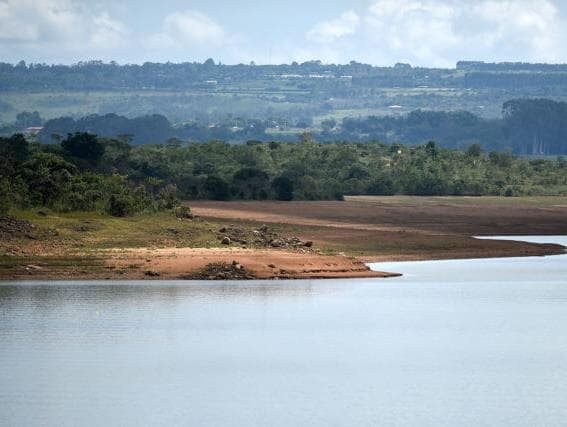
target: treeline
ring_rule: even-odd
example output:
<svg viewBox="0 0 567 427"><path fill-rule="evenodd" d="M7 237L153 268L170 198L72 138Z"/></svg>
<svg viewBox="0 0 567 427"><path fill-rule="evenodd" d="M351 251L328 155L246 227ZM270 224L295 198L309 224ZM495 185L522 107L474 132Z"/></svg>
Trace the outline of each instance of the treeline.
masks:
<svg viewBox="0 0 567 427"><path fill-rule="evenodd" d="M173 209L178 199L203 199L226 200L236 199L315 200L338 199L350 194L385 195L401 194L422 195L526 195L567 194L567 161L561 157L556 160L528 160L515 157L508 153L483 153L479 145L473 144L465 151L441 149L434 142L412 147L374 143L317 143L306 133L297 143L264 143L252 141L239 145L216 142L183 144L174 139L165 145L133 146L124 141L97 137L86 133L71 134L59 144L30 144L20 135L0 139L0 205L4 212L9 208L47 207L58 210L99 210L114 215L126 215L145 210Z"/></svg>
<svg viewBox="0 0 567 427"><path fill-rule="evenodd" d="M567 72L567 64L530 63L522 62L508 62L490 63L482 61L459 61L456 66L457 70L472 71L487 71L510 72L523 72L527 71L536 72Z"/></svg>
<svg viewBox="0 0 567 427"><path fill-rule="evenodd" d="M567 154L567 103L541 99L518 99L506 102L503 107L503 119L486 119L465 111L447 112L417 110L402 116L372 116L364 118L345 118L340 124L331 118L322 122L321 131L312 133L318 142L343 141L365 142L374 140L417 145L434 139L443 148L465 148L472 144L479 144L487 151L511 149L515 154L530 155L556 155ZM269 141L275 137L267 132L268 127L284 130L291 126L305 129L313 124L307 119L294 121L283 118L266 120L259 120L231 117L213 124L206 122L194 122L174 127L164 116L158 115L145 116L131 119L114 114L88 116L78 120L66 117L47 121L37 138L44 142L58 142L61 137L70 133L83 132L93 133L103 137L117 138L137 144L164 143L173 137L185 141L203 142L213 140L242 143L248 140ZM36 113L21 113L18 122L34 123L42 119ZM298 135L283 135L277 138L286 141L295 141Z"/></svg>
<svg viewBox="0 0 567 427"><path fill-rule="evenodd" d="M530 155L560 155L567 154L567 103L543 99L517 99L506 102L503 106L503 119L485 119L465 111L453 112L415 111L400 117L370 117L362 119L349 118L343 119L342 130L335 138L360 140L366 138L388 141L398 141L413 144L431 139L437 141L441 146L449 148L463 148L476 142L487 150L500 150L511 149L515 154Z"/></svg>
<svg viewBox="0 0 567 427"><path fill-rule="evenodd" d="M211 90L211 82L220 83L232 83L279 79L282 76L298 75L306 77L313 75L324 75L336 78L347 75L355 80L360 79L359 84L372 83L368 78L376 78L388 85L411 84L420 85L429 83L444 86L448 86L447 74L450 70L406 67L403 63L392 67L378 67L353 61L348 64L325 64L317 60L298 63L275 65L262 65L248 64L224 65L209 59L203 63L194 62L176 63L152 63L120 65L114 62L90 61L69 65L38 64L38 63L27 64L23 61L17 64L0 63L0 91L57 90L146 90L198 89ZM310 79L317 87L321 87L320 83L331 83L325 79ZM332 87L336 87L337 83L333 81Z"/></svg>
<svg viewBox="0 0 567 427"><path fill-rule="evenodd" d="M266 129L269 122L277 123L276 119L272 121L235 118L228 118L221 122L212 125L207 122L194 122L174 127L165 116L157 114L133 118L129 118L115 114L98 115L94 114L76 120L70 117L48 120L37 137L40 141L48 143L57 142L66 134L86 132L96 134L102 137L117 138L136 144L163 143L172 138L201 142L211 140L221 140L233 142L243 142L250 139L267 139Z"/></svg>
<svg viewBox="0 0 567 427"><path fill-rule="evenodd" d="M195 62L175 63L152 63L119 65L115 62L90 61L82 62L73 65L27 64L23 61L17 64L0 63L0 91L61 90L148 90L211 89L211 83L236 83L277 79L283 76L297 76L308 77L312 75L337 78L348 76L356 86L369 87L460 87L515 88L517 83L533 86L566 86L567 65L511 63L492 64L480 62L460 61L454 69L445 69L413 67L409 64L397 64L392 67L378 67L353 61L348 64L324 64L319 60L279 65L261 65L249 64L223 65L210 59L202 63ZM335 88L340 85L327 79L312 79L312 88Z"/></svg>
<svg viewBox="0 0 567 427"><path fill-rule="evenodd" d="M4 214L12 208L27 208L36 207L49 208L58 211L100 211L115 216L125 216L145 211L153 211L178 208L175 186L151 176L144 176L143 172L133 179L115 169L122 161L128 162L130 147L126 144L111 140L100 140L94 135L83 133L69 136L58 145L31 144L20 134L16 134L9 138L0 138L0 214ZM177 213L183 215L188 214L181 208Z"/></svg>

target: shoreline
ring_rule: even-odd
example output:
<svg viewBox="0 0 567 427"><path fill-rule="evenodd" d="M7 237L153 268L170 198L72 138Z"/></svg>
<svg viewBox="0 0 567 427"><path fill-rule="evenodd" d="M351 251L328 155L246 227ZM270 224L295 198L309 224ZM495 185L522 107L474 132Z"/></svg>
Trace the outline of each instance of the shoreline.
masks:
<svg viewBox="0 0 567 427"><path fill-rule="evenodd" d="M192 219L179 218L167 212L117 218L94 212L60 213L16 210L11 217L0 218L0 280L105 279L109 280L236 279L313 279L398 277L398 273L372 272L365 263L547 256L565 254L565 247L553 244L538 244L517 240L476 239L472 237L567 235L567 208L559 197L547 200L516 199L487 199L392 197L350 197L345 201L303 202L241 201L227 202L191 201Z"/></svg>
<svg viewBox="0 0 567 427"><path fill-rule="evenodd" d="M403 276L396 272L372 271L367 264L373 263L508 258L543 257L565 254L566 248L559 244L533 245L541 250L512 254L485 256L450 256L404 255L366 256L326 255L315 252L306 252L263 249L215 248L149 248L115 249L97 252L93 255L79 254L72 258L66 257L59 259L49 256L37 256L32 258L14 257L14 270L10 274L0 273L0 281L41 280L220 280L287 280L379 278L383 279ZM210 265L219 265L235 266L250 275L249 277L225 276L221 275L208 277L202 273ZM56 262L68 259L68 263ZM80 265L86 261L89 265Z"/></svg>
<svg viewBox="0 0 567 427"><path fill-rule="evenodd" d="M314 252L305 252L257 249L215 248L210 249L196 248L162 248L158 249L138 248L136 249L117 249L97 253L95 257L80 255L65 265L57 265L51 258L42 260L41 256L32 259L18 258L21 263L9 274L0 274L0 280L137 280L240 280L244 279L273 280L288 280L358 278L383 278L400 277L399 273L373 271L361 260L343 255L325 255ZM207 272L208 267L224 265L225 269L221 271L214 270ZM89 266L77 266L81 260L95 261Z"/></svg>

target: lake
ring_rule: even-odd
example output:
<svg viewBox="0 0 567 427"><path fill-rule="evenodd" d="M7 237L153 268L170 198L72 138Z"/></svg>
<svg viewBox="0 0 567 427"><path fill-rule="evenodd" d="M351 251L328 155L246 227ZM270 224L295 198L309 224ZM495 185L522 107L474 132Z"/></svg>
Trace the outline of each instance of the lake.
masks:
<svg viewBox="0 0 567 427"><path fill-rule="evenodd" d="M404 273L403 277L393 279L308 281L200 282L0 282L0 426L138 426L142 425L233 426L567 426L567 255L551 257L377 264L373 268ZM551 241L567 245L567 237L553 237Z"/></svg>

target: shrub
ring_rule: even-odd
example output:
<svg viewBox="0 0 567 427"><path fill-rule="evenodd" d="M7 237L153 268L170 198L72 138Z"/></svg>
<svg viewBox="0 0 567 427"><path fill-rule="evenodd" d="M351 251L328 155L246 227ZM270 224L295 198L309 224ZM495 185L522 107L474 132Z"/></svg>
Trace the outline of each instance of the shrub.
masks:
<svg viewBox="0 0 567 427"><path fill-rule="evenodd" d="M110 196L108 203L107 212L112 216L119 217L123 217L133 215L136 211L136 200L132 196L124 194L114 194Z"/></svg>
<svg viewBox="0 0 567 427"><path fill-rule="evenodd" d="M182 206L178 206L174 209L174 213L177 218L184 219L193 219L194 217L189 207L181 205Z"/></svg>

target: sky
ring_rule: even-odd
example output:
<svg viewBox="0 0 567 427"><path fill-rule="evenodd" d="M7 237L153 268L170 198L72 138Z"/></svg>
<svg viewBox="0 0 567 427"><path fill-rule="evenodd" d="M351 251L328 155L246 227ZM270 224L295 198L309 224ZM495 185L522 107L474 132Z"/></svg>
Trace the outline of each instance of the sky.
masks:
<svg viewBox="0 0 567 427"><path fill-rule="evenodd" d="M285 0L281 1L259 0L0 0L0 61L15 63L21 60L36 63L73 63L90 60L115 61L119 63L168 62L201 62L208 58L228 64L255 62L259 64L300 62L319 59L325 63L347 63L352 60L375 65L392 65L398 62L410 63L416 66L453 67L458 60L513 61L567 63L567 0Z"/></svg>

